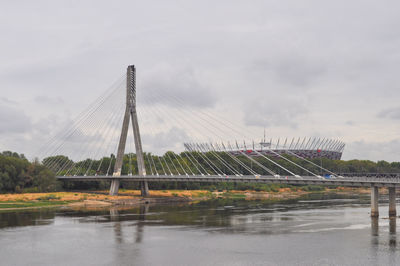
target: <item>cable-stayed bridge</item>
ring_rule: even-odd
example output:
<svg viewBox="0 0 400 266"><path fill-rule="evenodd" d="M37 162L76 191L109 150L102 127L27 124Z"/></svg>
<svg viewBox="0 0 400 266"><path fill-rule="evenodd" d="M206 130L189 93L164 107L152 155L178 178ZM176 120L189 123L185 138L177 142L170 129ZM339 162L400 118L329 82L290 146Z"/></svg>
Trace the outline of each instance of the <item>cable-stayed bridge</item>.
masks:
<svg viewBox="0 0 400 266"><path fill-rule="evenodd" d="M377 176L365 175L339 174L322 165L323 154L327 154L335 159L339 159L345 144L338 140L318 139L298 140L296 144L286 145L288 139L279 143L266 142L265 138L258 143L260 147L256 149L252 130L228 121L219 114L191 106L184 99L162 92L149 90L136 94L136 70L134 66L128 66L126 75L94 102L61 132L48 142L41 151L44 164L55 172L58 179L73 181L110 181L110 195L117 195L121 181L141 182L141 195L146 196L149 192L148 182L235 182L307 185L330 185L364 187L372 187L371 198L371 215L378 216L378 187L389 187L390 215L396 215L395 198L395 189L400 186L400 179L398 175ZM314 157L321 159L321 163L315 162ZM173 151L185 148L181 153ZM242 140L252 136L251 141Z"/></svg>

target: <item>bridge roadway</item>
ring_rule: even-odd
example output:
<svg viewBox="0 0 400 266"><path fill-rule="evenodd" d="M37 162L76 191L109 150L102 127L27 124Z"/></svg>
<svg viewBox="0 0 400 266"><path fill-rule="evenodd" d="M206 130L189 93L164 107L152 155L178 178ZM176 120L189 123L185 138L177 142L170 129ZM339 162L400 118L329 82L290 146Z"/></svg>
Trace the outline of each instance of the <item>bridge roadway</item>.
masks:
<svg viewBox="0 0 400 266"><path fill-rule="evenodd" d="M353 177L338 177L326 179L313 176L303 176L300 178L293 176L282 176L278 177L270 176L261 176L257 177L253 175L247 175L239 176L231 175L227 176L209 175L158 175L149 175L143 176L135 175L131 176L127 175L122 175L118 177L114 176L57 176L58 180L81 181L110 181L115 180L135 182L145 181L152 182L164 182L168 181L179 182L229 182L252 183L277 184L304 185L330 185L352 187L400 187L400 178L359 176Z"/></svg>

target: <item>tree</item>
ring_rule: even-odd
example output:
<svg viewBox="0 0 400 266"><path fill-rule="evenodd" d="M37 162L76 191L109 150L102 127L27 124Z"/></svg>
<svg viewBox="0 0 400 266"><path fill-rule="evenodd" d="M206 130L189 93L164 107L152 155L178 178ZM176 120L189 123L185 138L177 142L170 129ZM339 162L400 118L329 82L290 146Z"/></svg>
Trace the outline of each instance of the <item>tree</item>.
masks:
<svg viewBox="0 0 400 266"><path fill-rule="evenodd" d="M56 179L54 173L37 161L31 163L22 155L8 151L7 151L0 154L0 192L20 192L28 190L40 192L53 191L57 190L59 187L59 183Z"/></svg>

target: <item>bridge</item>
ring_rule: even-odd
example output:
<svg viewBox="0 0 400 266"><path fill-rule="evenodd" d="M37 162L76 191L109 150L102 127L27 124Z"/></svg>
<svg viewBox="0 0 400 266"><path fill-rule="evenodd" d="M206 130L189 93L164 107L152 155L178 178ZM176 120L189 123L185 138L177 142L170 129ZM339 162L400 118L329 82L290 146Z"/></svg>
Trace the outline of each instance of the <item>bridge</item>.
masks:
<svg viewBox="0 0 400 266"><path fill-rule="evenodd" d="M400 186L400 174L395 173L381 174L337 174L302 154L312 154L318 156L315 152L302 149L300 153L296 151L297 144L291 148L279 147L279 141L274 145L265 145L265 139L260 143L262 150L253 149L249 152L248 147L254 146L254 141L238 145L236 138L232 143L226 140L227 135L233 134L244 136L241 128L215 115L199 110L195 110L188 113L185 108L185 103L179 99L165 95L148 95L148 101L142 104L147 108L141 113L137 110L136 80L136 68L132 65L127 67L127 74L116 87L108 91L92 104L72 123L57 136L50 140L43 148L43 163L55 172L59 180L70 181L110 181L110 195L117 195L121 182L140 182L141 196L147 196L149 192L148 182L204 182L208 183L219 182L307 185L341 186L352 187L371 187L371 216L375 217L379 216L378 202L379 194L378 187L389 188L389 216L396 216L396 188ZM167 129L162 127L158 133L151 121L145 118L152 113L158 121L175 121L177 126L168 130L182 139L185 151L180 153L168 151L161 156L143 151L138 116L143 119L142 125L146 125L150 130L146 136L157 136L153 141L157 143ZM336 140L314 140L312 147L318 151L326 147L332 147L326 153L340 156L345 144ZM174 108L181 107L175 112L162 107L152 108L157 102L168 97ZM71 157L82 158L74 161L64 155L69 148ZM179 129L186 126L190 135ZM217 141L213 141L207 135L211 134ZM131 149L130 153L126 153L127 144ZM132 137L128 134L131 127ZM125 98L124 103L118 101ZM108 158L105 154L111 154Z"/></svg>

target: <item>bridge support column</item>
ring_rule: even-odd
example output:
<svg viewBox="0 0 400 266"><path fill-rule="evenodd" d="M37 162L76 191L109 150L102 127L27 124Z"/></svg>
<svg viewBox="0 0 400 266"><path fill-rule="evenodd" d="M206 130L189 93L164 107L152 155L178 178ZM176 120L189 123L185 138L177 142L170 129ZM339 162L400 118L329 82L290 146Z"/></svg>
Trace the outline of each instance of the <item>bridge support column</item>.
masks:
<svg viewBox="0 0 400 266"><path fill-rule="evenodd" d="M146 181L142 181L140 182L141 192L141 196L147 196L149 195L148 182Z"/></svg>
<svg viewBox="0 0 400 266"><path fill-rule="evenodd" d="M376 186L372 186L371 189L371 217L379 217L379 209L378 202L379 194L378 187Z"/></svg>
<svg viewBox="0 0 400 266"><path fill-rule="evenodd" d="M396 188L394 187L390 187L388 188L389 192L389 217L397 216L396 215Z"/></svg>
<svg viewBox="0 0 400 266"><path fill-rule="evenodd" d="M122 129L117 152L116 163L115 161L113 176L117 177L121 176L124 155L130 118L131 118L136 152L138 169L138 175L145 177L146 173L142 146L137 115L136 108L136 74L135 67L132 65L127 67L126 92L126 106L125 113L122 125ZM110 191L110 195L117 195L119 187L120 181L118 180L113 180L111 184ZM148 196L148 186L147 181L141 181L141 196Z"/></svg>
<svg viewBox="0 0 400 266"><path fill-rule="evenodd" d="M112 180L111 183L109 194L110 195L117 195L118 193L120 182L119 180Z"/></svg>

